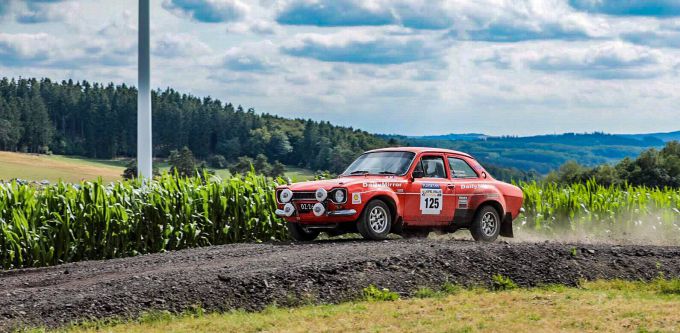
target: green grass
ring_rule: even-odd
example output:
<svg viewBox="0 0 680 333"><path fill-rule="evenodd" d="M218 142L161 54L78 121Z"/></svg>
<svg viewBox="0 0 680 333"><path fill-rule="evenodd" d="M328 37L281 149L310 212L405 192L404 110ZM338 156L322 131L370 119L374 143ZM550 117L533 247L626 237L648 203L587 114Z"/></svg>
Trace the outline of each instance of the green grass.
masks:
<svg viewBox="0 0 680 333"><path fill-rule="evenodd" d="M101 160L81 158L50 155L41 155L7 152L0 152L0 180L7 180L16 178L39 181L46 180L53 182L60 180L67 182L76 183L82 180L95 180L100 177L105 181L112 181L120 179L124 169L125 161L119 160Z"/></svg>
<svg viewBox="0 0 680 333"><path fill-rule="evenodd" d="M315 174L312 170L288 166L286 166L285 176L289 178L294 182L298 182L302 181L313 180L315 175Z"/></svg>
<svg viewBox="0 0 680 333"><path fill-rule="evenodd" d="M90 158L73 156L57 155L43 155L48 159L56 161L62 161L68 163L79 164L84 165L107 166L115 167L124 169L127 165L130 160L129 158L111 159L94 159Z"/></svg>
<svg viewBox="0 0 680 333"><path fill-rule="evenodd" d="M296 167L286 166L286 170L284 173L284 177L291 179L292 182L300 182L304 181L313 180L315 176L314 172L308 169L300 168ZM228 169L209 169L213 171L217 177L218 176L224 179L231 177L231 174ZM166 166L160 169L162 170L169 170L169 166Z"/></svg>
<svg viewBox="0 0 680 333"><path fill-rule="evenodd" d="M205 313L199 309L180 315L173 315L166 312L150 312L133 321L116 323L92 322L63 329L67 332L172 332L308 332L312 331L337 332L524 332L536 331L565 332L603 331L620 332L677 331L680 327L680 294L663 292L666 284L676 284L679 280L668 280L658 279L650 282L610 281L582 282L579 288L556 285L533 288L521 288L499 291L477 288L448 287L416 293L417 298L377 300L363 300L335 305L310 305L294 308L283 308L271 306L260 312L231 311L224 313Z"/></svg>
<svg viewBox="0 0 680 333"><path fill-rule="evenodd" d="M56 182L60 180L71 183L77 183L83 180L95 180L100 177L106 182L121 180L122 174L130 159L93 159L73 156L53 155L43 155L8 152L0 152L0 180L8 180L17 178L32 181L38 181L47 180L51 182ZM313 171L302 168L286 166L285 176L296 182L311 180L316 176ZM209 169L223 179L231 178L231 173L226 169ZM165 161L154 161L154 167L161 172L169 170L170 166Z"/></svg>

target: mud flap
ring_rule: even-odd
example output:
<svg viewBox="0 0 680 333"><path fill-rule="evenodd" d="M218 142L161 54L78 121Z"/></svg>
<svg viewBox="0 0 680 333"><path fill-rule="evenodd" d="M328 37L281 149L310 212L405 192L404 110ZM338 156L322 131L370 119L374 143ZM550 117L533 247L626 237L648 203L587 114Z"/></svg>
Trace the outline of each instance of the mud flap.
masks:
<svg viewBox="0 0 680 333"><path fill-rule="evenodd" d="M404 223L402 218L401 217L397 217L399 218L396 218L396 222L391 226L391 233L399 234L403 233L403 229Z"/></svg>
<svg viewBox="0 0 680 333"><path fill-rule="evenodd" d="M512 238L514 237L512 225L512 218L510 214L508 212L503 220L501 224L500 236L505 237Z"/></svg>

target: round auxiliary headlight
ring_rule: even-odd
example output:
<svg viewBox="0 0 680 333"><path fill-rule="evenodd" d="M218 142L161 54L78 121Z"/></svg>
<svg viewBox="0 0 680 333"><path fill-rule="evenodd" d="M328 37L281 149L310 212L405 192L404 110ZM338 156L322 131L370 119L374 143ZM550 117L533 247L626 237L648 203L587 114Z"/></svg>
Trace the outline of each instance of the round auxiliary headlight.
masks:
<svg viewBox="0 0 680 333"><path fill-rule="evenodd" d="M295 211L295 207L294 206L292 203L288 203L286 204L285 204L283 209L284 213L285 216L289 217L293 215Z"/></svg>
<svg viewBox="0 0 680 333"><path fill-rule="evenodd" d="M316 190L315 195L316 200L320 202L324 201L327 197L328 194L326 190L322 188L320 188Z"/></svg>
<svg viewBox="0 0 680 333"><path fill-rule="evenodd" d="M318 217L323 215L325 212L325 208L322 203L316 203L312 208L314 215Z"/></svg>
<svg viewBox="0 0 680 333"><path fill-rule="evenodd" d="M280 202L284 203L288 203L292 198L293 196L293 192L289 189L283 189L280 193L279 198Z"/></svg>
<svg viewBox="0 0 680 333"><path fill-rule="evenodd" d="M334 193L334 199L336 203L340 203L344 202L345 198L345 191L343 190L336 190Z"/></svg>

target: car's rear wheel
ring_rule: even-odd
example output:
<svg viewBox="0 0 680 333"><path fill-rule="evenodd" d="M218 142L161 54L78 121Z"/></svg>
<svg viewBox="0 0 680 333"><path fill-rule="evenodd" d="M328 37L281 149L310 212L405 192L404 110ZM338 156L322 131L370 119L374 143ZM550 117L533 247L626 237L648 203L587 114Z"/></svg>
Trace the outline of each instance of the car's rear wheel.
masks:
<svg viewBox="0 0 680 333"><path fill-rule="evenodd" d="M357 228L360 233L365 239L378 240L386 239L391 229L392 221L392 215L389 206L381 200L375 200L368 203L364 209L362 216L359 221Z"/></svg>
<svg viewBox="0 0 680 333"><path fill-rule="evenodd" d="M487 242L493 242L499 235L501 227L501 221L498 213L495 208L488 206L484 206L479 210L475 216L470 229L472 236L476 241Z"/></svg>
<svg viewBox="0 0 680 333"><path fill-rule="evenodd" d="M297 223L288 222L287 227L289 234L292 239L296 241L311 241L317 238L319 234L319 231L313 230L308 229Z"/></svg>

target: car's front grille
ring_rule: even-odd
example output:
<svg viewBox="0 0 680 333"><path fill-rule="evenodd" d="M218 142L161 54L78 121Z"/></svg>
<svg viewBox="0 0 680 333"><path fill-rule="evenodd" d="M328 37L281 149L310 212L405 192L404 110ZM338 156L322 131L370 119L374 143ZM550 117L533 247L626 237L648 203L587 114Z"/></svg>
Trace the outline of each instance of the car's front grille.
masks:
<svg viewBox="0 0 680 333"><path fill-rule="evenodd" d="M293 200L315 200L315 192L293 192Z"/></svg>

